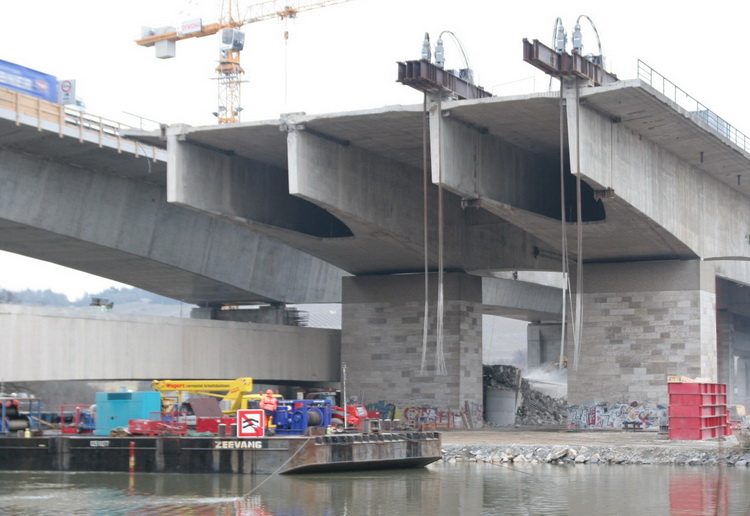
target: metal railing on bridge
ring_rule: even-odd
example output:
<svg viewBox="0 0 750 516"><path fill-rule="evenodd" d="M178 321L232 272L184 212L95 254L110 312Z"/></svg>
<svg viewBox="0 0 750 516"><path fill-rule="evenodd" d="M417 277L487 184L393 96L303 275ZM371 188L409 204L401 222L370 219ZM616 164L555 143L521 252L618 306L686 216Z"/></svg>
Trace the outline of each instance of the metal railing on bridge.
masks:
<svg viewBox="0 0 750 516"><path fill-rule="evenodd" d="M133 146L133 151L136 157L145 156L157 162L157 153L163 150L143 143L125 139L121 134L123 129L135 129L133 127L70 107L0 87L0 109L7 109L15 114L15 125L21 125L23 116L35 118L37 130L42 131L44 122L56 124L58 133L61 139L65 135L75 134L82 143L84 139L96 141L100 148L106 143L121 153L125 142Z"/></svg>
<svg viewBox="0 0 750 516"><path fill-rule="evenodd" d="M638 59L638 78L646 82L669 99L690 112L695 119L703 122L718 133L723 136L746 152L750 152L750 138L730 124L711 110L642 61Z"/></svg>

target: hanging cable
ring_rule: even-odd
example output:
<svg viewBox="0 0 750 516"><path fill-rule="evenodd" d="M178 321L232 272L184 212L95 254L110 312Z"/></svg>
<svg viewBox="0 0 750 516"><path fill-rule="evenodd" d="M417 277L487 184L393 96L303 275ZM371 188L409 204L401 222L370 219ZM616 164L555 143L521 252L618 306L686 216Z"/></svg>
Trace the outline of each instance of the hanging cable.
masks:
<svg viewBox="0 0 750 516"><path fill-rule="evenodd" d="M466 53L462 43L458 37L454 33L450 31L442 31L439 36L439 41L442 40L442 36L445 34L451 36L457 46L460 53L463 58L465 65L466 69L470 69L467 53Z"/></svg>
<svg viewBox="0 0 750 516"><path fill-rule="evenodd" d="M596 36L597 40L599 54L598 55L602 57L603 62L603 55L602 51L601 42L598 31L593 21L586 15L580 15L577 20L577 23L579 26L581 18L585 18L590 24ZM599 65L604 66L602 61Z"/></svg>
<svg viewBox="0 0 750 516"><path fill-rule="evenodd" d="M428 153L427 94L425 91L423 103L423 210L423 232L424 254L424 306L423 327L422 350L420 373L423 374L426 372L426 360L429 320L429 258L428 253L429 249L428 244L428 186L429 182L428 169Z"/></svg>
<svg viewBox="0 0 750 516"><path fill-rule="evenodd" d="M438 133L439 137L438 141L440 158L438 166L438 289L437 312L437 324L436 347L435 368L436 374L441 375L447 374L444 356L443 343L444 309L444 219L443 193L442 180L443 148L442 127L443 123L442 118L442 100L438 100L438 109L437 113L438 121Z"/></svg>
<svg viewBox="0 0 750 516"><path fill-rule="evenodd" d="M436 346L435 369L437 375L447 374L444 358L443 341L444 311L444 282L443 259L444 242L443 241L443 190L442 185L438 185L438 216L439 220L438 237L438 251L439 255L438 260L438 289L437 312L437 325Z"/></svg>
<svg viewBox="0 0 750 516"><path fill-rule="evenodd" d="M273 472L256 486L252 489L243 495L235 499L234 501L238 501L247 498L255 492L269 480L280 474L281 470L296 456L302 451L306 449L308 444L313 441L313 437L308 437L306 441L302 443L294 453L282 464Z"/></svg>
<svg viewBox="0 0 750 516"><path fill-rule="evenodd" d="M579 362L581 351L582 315L581 310L582 300L583 258L583 231L582 216L581 183L580 158L580 91L578 77L575 81L576 95L576 179L577 225L577 258L576 299L576 304L574 326L574 330L575 346L576 350L574 360L574 370L577 370Z"/></svg>
<svg viewBox="0 0 750 516"><path fill-rule="evenodd" d="M288 57L289 49L288 42L289 38L288 25L287 26L289 20L285 19L284 44L284 109L286 113L288 110Z"/></svg>
<svg viewBox="0 0 750 516"><path fill-rule="evenodd" d="M568 291L568 254L567 243L566 220L565 178L564 155L564 111L565 107L563 82L560 81L560 142L560 176L561 206L562 272L562 307L560 349L558 367L561 370L563 367L566 333L567 302L566 295Z"/></svg>

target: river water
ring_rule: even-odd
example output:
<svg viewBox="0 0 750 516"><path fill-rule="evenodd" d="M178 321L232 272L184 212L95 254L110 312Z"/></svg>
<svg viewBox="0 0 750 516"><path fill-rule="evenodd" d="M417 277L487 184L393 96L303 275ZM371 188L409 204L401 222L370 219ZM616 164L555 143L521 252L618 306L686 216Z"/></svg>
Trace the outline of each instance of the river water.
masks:
<svg viewBox="0 0 750 516"><path fill-rule="evenodd" d="M0 515L110 515L293 516L341 516L407 515L411 516L486 515L671 515L750 515L750 468L627 465L509 465L474 463L437 464L425 468L371 472L283 476L116 473L0 472Z"/></svg>

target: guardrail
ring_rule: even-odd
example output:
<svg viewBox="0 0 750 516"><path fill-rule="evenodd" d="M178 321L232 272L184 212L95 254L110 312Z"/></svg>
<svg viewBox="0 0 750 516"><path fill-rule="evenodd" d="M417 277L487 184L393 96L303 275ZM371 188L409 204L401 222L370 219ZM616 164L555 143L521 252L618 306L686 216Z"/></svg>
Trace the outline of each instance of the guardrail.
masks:
<svg viewBox="0 0 750 516"><path fill-rule="evenodd" d="M665 96L690 112L694 118L703 122L746 152L750 152L750 138L730 124L711 110L642 61L638 59L638 78L646 82Z"/></svg>
<svg viewBox="0 0 750 516"><path fill-rule="evenodd" d="M36 118L37 130L42 131L44 122L50 122L57 125L57 132L61 138L70 131L64 132L65 127L76 132L80 143L92 137L102 148L107 140L120 154L123 150L123 143L126 142L133 145L135 157L143 155L157 162L157 153L160 149L156 147L125 139L121 135L121 130L134 128L116 121L111 120L39 98L4 88L0 88L0 108L7 109L15 113L15 119L16 125L21 125L21 116L26 116Z"/></svg>

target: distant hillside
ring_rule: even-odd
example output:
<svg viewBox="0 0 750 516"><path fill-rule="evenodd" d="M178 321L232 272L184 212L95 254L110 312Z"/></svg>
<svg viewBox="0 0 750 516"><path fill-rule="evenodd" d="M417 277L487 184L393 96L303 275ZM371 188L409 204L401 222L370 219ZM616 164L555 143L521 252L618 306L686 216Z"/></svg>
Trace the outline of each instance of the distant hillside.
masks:
<svg viewBox="0 0 750 516"><path fill-rule="evenodd" d="M110 288L97 293L90 293L72 302L63 294L48 290L33 290L13 291L0 288L0 304L9 304L47 306L88 310L93 308L92 303L105 310L109 304L114 312L122 314L138 314L145 315L189 318L194 305L162 296L137 288ZM313 327L340 329L340 305L334 304L325 304L321 305L302 305L297 308L309 315L309 320L306 325Z"/></svg>
<svg viewBox="0 0 750 516"><path fill-rule="evenodd" d="M110 303L119 313L140 313L154 315L180 316L182 311L183 316L188 316L192 305L187 305L179 301L136 288L110 288L98 293L88 294L77 300L71 301L63 294L54 292L50 290L34 290L12 291L0 288L0 304L13 304L88 309L94 299L99 303Z"/></svg>
<svg viewBox="0 0 750 516"><path fill-rule="evenodd" d="M137 288L115 288L113 287L97 293L86 296L72 303L73 306L89 306L91 302L92 298L106 299L118 305L123 305L129 303L164 304L167 305L180 305L181 301L162 296Z"/></svg>

